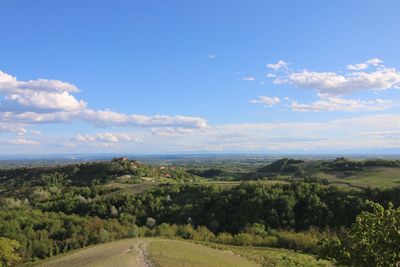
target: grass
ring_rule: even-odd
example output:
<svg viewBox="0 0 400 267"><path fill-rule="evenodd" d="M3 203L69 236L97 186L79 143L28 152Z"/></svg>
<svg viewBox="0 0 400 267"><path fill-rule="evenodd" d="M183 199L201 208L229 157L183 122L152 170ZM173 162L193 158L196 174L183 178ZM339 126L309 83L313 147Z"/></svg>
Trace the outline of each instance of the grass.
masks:
<svg viewBox="0 0 400 267"><path fill-rule="evenodd" d="M171 240L153 240L149 246L150 257L156 266L167 267L178 267L182 266L193 267L224 267L237 266L243 267L262 266L253 262L252 262L246 258L236 255L230 251L223 251L185 241Z"/></svg>
<svg viewBox="0 0 400 267"><path fill-rule="evenodd" d="M206 243L200 242L210 247L226 251L232 251L234 254L243 256L263 266L290 267L302 267L300 266L309 267L323 267L334 266L328 261L322 260L318 260L312 255L296 252L291 250L274 248L246 247L238 246L234 246L224 245L212 243Z"/></svg>
<svg viewBox="0 0 400 267"><path fill-rule="evenodd" d="M27 264L24 266L31 266L33 265L43 267L70 267L87 266L96 267L119 266L123 267L126 266L138 266L134 264L137 262L138 251L131 248L138 246L138 242L148 242L147 239L126 239L93 246L72 251L68 253L59 255L55 257L45 260L36 264Z"/></svg>
<svg viewBox="0 0 400 267"><path fill-rule="evenodd" d="M28 263L23 266L58 267L96 267L117 266L121 267L130 266L142 266L145 257L140 248L146 247L148 251L145 254L155 266L162 267L178 267L182 266L189 267L228 267L232 266L249 267L258 266L295 267L324 267L333 266L329 261L317 260L314 256L283 249L231 246L205 242L193 242L177 240L171 240L152 238L136 238L134 239L126 239L93 246L68 252L46 260L34 263Z"/></svg>
<svg viewBox="0 0 400 267"><path fill-rule="evenodd" d="M400 185L400 168L380 167L369 167L362 171L359 171L349 175L345 175L341 172L318 172L313 175L320 178L326 178L332 183L341 185L341 184L353 186L358 187L388 188Z"/></svg>
<svg viewBox="0 0 400 267"><path fill-rule="evenodd" d="M200 183L198 184L205 185L211 185L216 186L228 189L239 185L244 181L206 181L208 182ZM267 185L284 184L288 182L281 180L262 180L258 181L254 180L248 180L247 183L259 183L265 185Z"/></svg>
<svg viewBox="0 0 400 267"><path fill-rule="evenodd" d="M154 182L142 182L137 184L133 184L121 183L113 181L113 182L107 184L106 187L111 188L116 188L122 190L123 190L132 194L138 194L150 189L158 185L158 183Z"/></svg>

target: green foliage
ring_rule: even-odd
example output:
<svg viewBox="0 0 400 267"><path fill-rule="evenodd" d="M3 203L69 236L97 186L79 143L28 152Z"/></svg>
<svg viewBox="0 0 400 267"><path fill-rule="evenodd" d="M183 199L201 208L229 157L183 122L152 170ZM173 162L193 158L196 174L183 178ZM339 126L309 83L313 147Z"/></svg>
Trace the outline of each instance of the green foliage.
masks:
<svg viewBox="0 0 400 267"><path fill-rule="evenodd" d="M21 260L20 256L16 253L18 248L19 250L20 244L18 241L2 237L0 237L0 260L1 266L12 266L16 263Z"/></svg>
<svg viewBox="0 0 400 267"><path fill-rule="evenodd" d="M277 245L275 246L279 247L291 249L298 250L309 253L316 252L317 248L317 244L319 240L319 237L309 232L302 232L298 233L294 232L289 232L283 231L285 232L280 232L276 235L277 237Z"/></svg>
<svg viewBox="0 0 400 267"><path fill-rule="evenodd" d="M174 224L175 225L171 225L164 223L160 225L157 228L156 232L157 236L160 236L168 238L173 238L177 236L178 228L178 226Z"/></svg>
<svg viewBox="0 0 400 267"><path fill-rule="evenodd" d="M6 238L17 240L20 244L18 251L23 261L29 261L54 255L78 248L122 238L144 236L148 237L159 236L170 238L179 238L233 245L282 247L314 253L319 239L322 235L319 231L310 229L336 229L340 227L350 227L360 213L369 209L365 201L370 200L386 206L391 201L396 207L400 206L400 188L350 190L327 185L325 181L305 176L303 181L287 180L291 182L272 185L257 181L237 183L233 186L225 187L213 185L183 183L196 180L195 176L171 165L156 167L125 159L116 159L110 162L100 162L41 168L23 168L0 171L0 232ZM153 189L134 195L131 191L112 187L110 183L135 182L140 178L154 177L175 182L154 185ZM275 171L287 173L294 171L293 166L306 170L307 163L283 158L261 171ZM342 159L338 159L332 163L335 168L351 169L360 163ZM342 246L347 243L340 237L330 239L331 246ZM393 161L365 162L360 165L393 165ZM399 245L395 239L392 246ZM320 167L313 164L312 168L316 169ZM281 229L276 231L270 229Z"/></svg>
<svg viewBox="0 0 400 267"><path fill-rule="evenodd" d="M380 205L375 203L371 203L373 210L372 212L363 212L357 217L356 221L349 230L345 230L341 235L331 237L322 241L321 255L328 258L335 260L338 264L356 266L374 267L385 266L398 266L400 259L400 208L394 209L391 204L386 210Z"/></svg>
<svg viewBox="0 0 400 267"><path fill-rule="evenodd" d="M291 173L299 173L303 171L299 165L299 164L304 162L302 160L298 160L285 158L276 161L268 165L261 168L258 168L255 172L251 174L251 177L258 177L268 175L280 174Z"/></svg>

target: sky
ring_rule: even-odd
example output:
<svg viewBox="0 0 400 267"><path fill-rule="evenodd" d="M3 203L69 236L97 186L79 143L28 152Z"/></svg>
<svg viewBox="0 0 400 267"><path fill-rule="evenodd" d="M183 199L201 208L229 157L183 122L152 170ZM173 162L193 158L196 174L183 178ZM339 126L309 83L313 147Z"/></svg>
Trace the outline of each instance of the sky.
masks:
<svg viewBox="0 0 400 267"><path fill-rule="evenodd" d="M297 1L279 0L43 0L0 0L0 155L29 154L123 153L143 154L192 153L339 154L343 153L400 154L400 29L400 2L396 0L343 0L331 1L309 0Z"/></svg>

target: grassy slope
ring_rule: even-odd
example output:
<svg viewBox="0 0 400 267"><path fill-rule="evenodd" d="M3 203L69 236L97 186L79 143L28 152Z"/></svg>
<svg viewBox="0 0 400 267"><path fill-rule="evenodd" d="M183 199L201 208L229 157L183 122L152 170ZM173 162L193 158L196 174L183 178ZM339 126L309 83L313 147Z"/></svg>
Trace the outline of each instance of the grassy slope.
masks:
<svg viewBox="0 0 400 267"><path fill-rule="evenodd" d="M98 267L117 266L121 267L128 266L138 266L137 259L139 255L139 251L136 249L140 243L147 243L148 239L127 239L93 246L73 251L63 255L59 255L53 258L48 259L37 264L37 266L44 267L68 267L89 266Z"/></svg>
<svg viewBox="0 0 400 267"><path fill-rule="evenodd" d="M91 266L96 267L117 266L121 267L128 266L144 266L139 264L140 252L139 248L148 247L148 255L157 267L171 267L188 266L186 267L216 266L220 267L227 266L276 266L280 267L301 266L331 266L327 261L317 261L314 256L283 249L263 248L229 246L210 243L195 244L191 242L176 240L152 239L139 238L135 239L127 239L89 247L70 252L66 254L54 257L36 264L37 266L46 267L66 267ZM26 264L26 266L32 266L32 264Z"/></svg>
<svg viewBox="0 0 400 267"><path fill-rule="evenodd" d="M171 240L157 240L151 242L149 248L150 256L151 258L157 266L168 267L190 266L197 267L222 267L237 266L246 267L259 266L258 264L254 263L243 257L238 256L229 251L223 251L192 243L183 241Z"/></svg>
<svg viewBox="0 0 400 267"><path fill-rule="evenodd" d="M351 175L344 175L343 173L327 172L319 172L314 174L314 176L327 179L333 183L347 183L359 187L369 187L388 188L400 185L400 168L378 167L371 167L364 170Z"/></svg>
<svg viewBox="0 0 400 267"><path fill-rule="evenodd" d="M291 250L283 249L272 248L250 247L231 246L212 243L202 243L208 246L222 250L226 250L231 251L236 254L250 259L254 262L261 264L263 266L290 267L298 267L302 266L307 267L326 267L333 266L330 262L323 260L318 260L312 255L296 252Z"/></svg>

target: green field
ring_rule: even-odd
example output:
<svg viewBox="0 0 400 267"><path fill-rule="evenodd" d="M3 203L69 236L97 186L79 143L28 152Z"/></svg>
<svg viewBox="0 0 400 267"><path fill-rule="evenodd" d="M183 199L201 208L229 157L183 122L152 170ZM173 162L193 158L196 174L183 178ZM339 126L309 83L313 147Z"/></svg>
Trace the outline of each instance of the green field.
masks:
<svg viewBox="0 0 400 267"><path fill-rule="evenodd" d="M194 267L223 267L236 266L240 267L265 266L288 266L332 266L328 261L318 261L314 256L283 249L231 246L202 242L195 243L186 241L176 240L141 238L135 238L116 241L89 247L77 250L42 261L38 263L28 263L23 266L58 267L83 267L132 266L147 267L151 266L168 267L177 267L181 266Z"/></svg>
<svg viewBox="0 0 400 267"><path fill-rule="evenodd" d="M249 259L263 266L291 267L298 266L316 267L319 266L324 267L333 266L330 262L323 260L317 260L314 256L285 249L256 247L231 246L212 243L202 243L210 247L226 251L231 251L237 255L240 255Z"/></svg>
<svg viewBox="0 0 400 267"><path fill-rule="evenodd" d="M230 250L225 251L213 249L208 247L183 241L171 240L157 240L151 242L149 248L150 256L152 260L157 266L168 267L193 266L194 267L221 267L238 266L245 267L260 266L260 265L250 261L249 259L236 255Z"/></svg>
<svg viewBox="0 0 400 267"><path fill-rule="evenodd" d="M388 188L400 185L400 168L380 167L369 167L364 169L365 170L347 174L342 172L316 172L313 176L326 179L331 183L341 185L346 185L358 187Z"/></svg>
<svg viewBox="0 0 400 267"><path fill-rule="evenodd" d="M231 188L239 185L244 182L242 181L206 181L208 182L200 183L202 185L208 185L217 186L223 188ZM245 181L248 183L259 183L265 185L285 184L288 182L281 180L266 180L256 181L252 180L250 181Z"/></svg>

